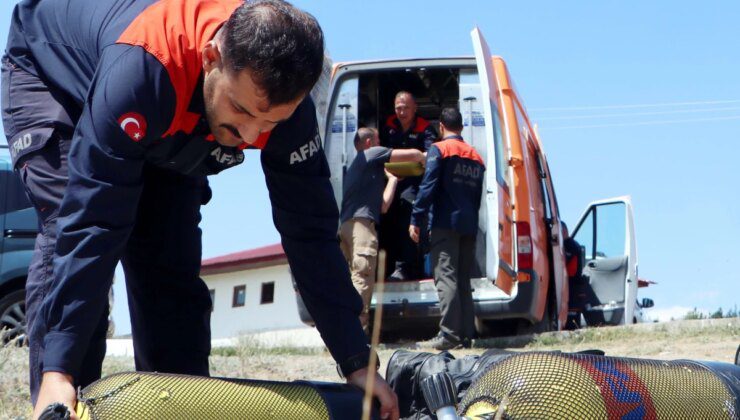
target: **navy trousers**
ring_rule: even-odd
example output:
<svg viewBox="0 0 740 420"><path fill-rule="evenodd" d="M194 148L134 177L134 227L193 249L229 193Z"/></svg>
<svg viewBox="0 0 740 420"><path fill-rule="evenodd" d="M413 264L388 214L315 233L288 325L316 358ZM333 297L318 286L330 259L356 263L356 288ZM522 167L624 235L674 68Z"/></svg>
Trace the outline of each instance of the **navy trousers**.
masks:
<svg viewBox="0 0 740 420"><path fill-rule="evenodd" d="M136 221L121 259L125 273L137 370L203 375L208 375L208 356L210 352L210 314L212 305L207 287L199 276L201 256L200 206L210 199L211 194L206 177L191 177L148 165L144 169L144 184ZM43 371L43 340L48 327L39 310L53 280L53 265L59 207L65 194L67 179L67 152L74 136L74 128L79 112L76 104L35 76L20 69L4 58L2 65L2 117L15 167L39 216L39 232L26 284L26 306L30 355L30 383L32 403L36 401ZM75 386L84 386L100 378L108 323L108 310L103 313L90 315L100 318L85 355L79 377L75 378ZM111 277L99 281L111 283Z"/></svg>

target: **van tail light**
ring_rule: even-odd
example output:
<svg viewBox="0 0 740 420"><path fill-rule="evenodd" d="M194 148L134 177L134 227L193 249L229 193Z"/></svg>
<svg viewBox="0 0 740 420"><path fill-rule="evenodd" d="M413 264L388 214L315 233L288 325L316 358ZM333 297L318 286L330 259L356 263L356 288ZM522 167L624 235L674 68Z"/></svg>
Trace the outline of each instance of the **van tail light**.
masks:
<svg viewBox="0 0 740 420"><path fill-rule="evenodd" d="M516 222L517 234L517 256L518 268L519 270L526 269L533 269L533 259L531 233L529 222Z"/></svg>

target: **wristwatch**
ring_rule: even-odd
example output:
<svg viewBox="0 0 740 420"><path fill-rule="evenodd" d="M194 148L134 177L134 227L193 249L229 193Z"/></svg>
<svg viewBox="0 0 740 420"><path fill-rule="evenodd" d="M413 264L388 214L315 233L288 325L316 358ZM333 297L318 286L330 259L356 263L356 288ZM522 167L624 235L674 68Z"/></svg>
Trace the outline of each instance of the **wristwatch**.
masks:
<svg viewBox="0 0 740 420"><path fill-rule="evenodd" d="M369 367L370 354L372 350L367 350L352 356L337 364L337 372L341 378L345 379L353 373L358 370ZM377 362L376 365L376 372L379 368L380 364L379 358L375 352Z"/></svg>

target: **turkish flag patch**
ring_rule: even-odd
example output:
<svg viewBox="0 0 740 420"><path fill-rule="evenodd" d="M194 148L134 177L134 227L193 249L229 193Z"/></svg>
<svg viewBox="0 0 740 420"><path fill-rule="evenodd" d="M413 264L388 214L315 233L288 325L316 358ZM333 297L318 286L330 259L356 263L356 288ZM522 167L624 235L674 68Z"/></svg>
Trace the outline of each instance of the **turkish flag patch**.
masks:
<svg viewBox="0 0 740 420"><path fill-rule="evenodd" d="M129 112L119 116L118 122L122 130L133 140L137 142L144 138L146 134L147 123L145 119L141 114L134 112Z"/></svg>

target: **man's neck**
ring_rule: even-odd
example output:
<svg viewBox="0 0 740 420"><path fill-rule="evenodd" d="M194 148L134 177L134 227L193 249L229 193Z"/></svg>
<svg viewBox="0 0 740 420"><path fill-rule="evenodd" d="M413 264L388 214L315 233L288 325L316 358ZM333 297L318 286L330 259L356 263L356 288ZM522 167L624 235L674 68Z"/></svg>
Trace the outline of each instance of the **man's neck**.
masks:
<svg viewBox="0 0 740 420"><path fill-rule="evenodd" d="M448 131L446 131L443 136L442 140L452 139L463 140L461 133L457 133Z"/></svg>

